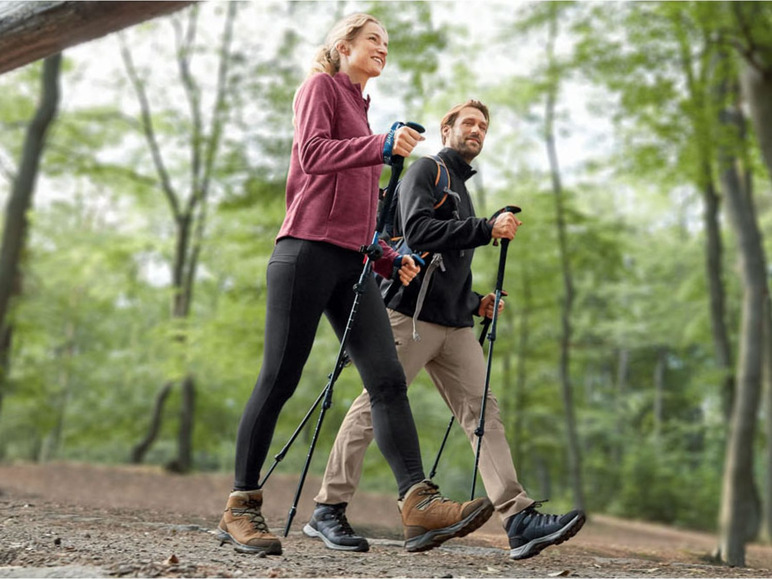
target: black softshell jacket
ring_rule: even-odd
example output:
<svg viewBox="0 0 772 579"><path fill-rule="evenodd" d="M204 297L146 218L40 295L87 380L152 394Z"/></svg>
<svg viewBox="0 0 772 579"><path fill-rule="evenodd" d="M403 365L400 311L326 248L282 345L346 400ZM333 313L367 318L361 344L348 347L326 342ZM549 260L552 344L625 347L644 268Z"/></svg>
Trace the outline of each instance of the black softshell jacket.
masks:
<svg viewBox="0 0 772 579"><path fill-rule="evenodd" d="M450 196L438 209L434 209L434 183L437 173L437 165L433 159L426 157L415 161L408 169L400 184L398 211L403 233L409 247L416 253L426 252L441 253L446 270L436 269L431 278L426 296L418 318L423 321L450 327L470 327L474 325L473 315L477 313L481 296L473 292L471 266L475 247L488 244L491 240L492 227L487 219L475 217L473 204L464 182L476 173L454 149L443 148L438 155L445 161L450 177L450 189L458 194L458 202ZM386 306L408 316L413 316L419 291L426 271L425 266L407 288L396 281L384 280L381 287L384 297L391 283L400 284L400 288ZM431 254L425 258L427 268L431 259Z"/></svg>

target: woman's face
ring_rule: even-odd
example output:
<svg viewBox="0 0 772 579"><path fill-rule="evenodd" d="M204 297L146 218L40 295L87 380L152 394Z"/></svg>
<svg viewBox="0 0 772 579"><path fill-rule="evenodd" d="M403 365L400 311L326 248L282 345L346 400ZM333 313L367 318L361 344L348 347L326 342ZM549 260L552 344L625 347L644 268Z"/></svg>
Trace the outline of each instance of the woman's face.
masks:
<svg viewBox="0 0 772 579"><path fill-rule="evenodd" d="M361 84L363 89L367 79L379 76L385 65L388 52L388 35L384 29L374 22L368 22L362 27L353 41L344 43L338 48L342 56L341 71L347 73L353 82Z"/></svg>

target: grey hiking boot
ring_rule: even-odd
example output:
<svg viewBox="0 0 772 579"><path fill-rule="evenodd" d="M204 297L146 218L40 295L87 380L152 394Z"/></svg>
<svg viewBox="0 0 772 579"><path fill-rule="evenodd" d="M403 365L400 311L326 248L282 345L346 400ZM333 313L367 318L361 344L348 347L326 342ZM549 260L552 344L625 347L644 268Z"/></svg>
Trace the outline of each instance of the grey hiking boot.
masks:
<svg viewBox="0 0 772 579"><path fill-rule="evenodd" d="M365 538L356 534L350 525L345 514L347 503L331 504L317 504L311 519L303 528L303 532L310 537L320 538L328 548L336 550L363 552L369 551L369 543Z"/></svg>
<svg viewBox="0 0 772 579"><path fill-rule="evenodd" d="M538 501L509 518L504 525L509 538L510 549L510 558L516 560L526 559L537 555L546 547L562 543L577 534L587 520L583 511L573 510L563 515L545 515L537 511L544 501Z"/></svg>
<svg viewBox="0 0 772 579"><path fill-rule="evenodd" d="M216 536L222 543L229 542L233 544L236 551L244 553L259 553L263 552L268 555L278 555L282 553L281 543L278 537L270 532L261 513L262 501L262 491L257 489L252 491L234 491L229 496L225 511L217 529Z"/></svg>
<svg viewBox="0 0 772 579"><path fill-rule="evenodd" d="M398 504L401 512L405 536L405 549L410 552L417 552L429 550L452 538L465 536L483 525L490 517L494 509L490 500L486 497L468 501L462 504L443 497L435 484L427 479L410 488L404 498Z"/></svg>

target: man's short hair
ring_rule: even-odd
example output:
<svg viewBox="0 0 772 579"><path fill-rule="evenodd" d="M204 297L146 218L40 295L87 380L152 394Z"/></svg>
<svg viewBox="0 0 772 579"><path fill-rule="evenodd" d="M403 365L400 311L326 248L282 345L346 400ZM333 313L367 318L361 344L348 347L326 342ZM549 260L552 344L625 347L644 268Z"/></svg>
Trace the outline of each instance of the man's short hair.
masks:
<svg viewBox="0 0 772 579"><path fill-rule="evenodd" d="M482 112L487 122L489 123L489 111L487 106L480 101L471 99L464 103L456 105L449 110L442 119L440 124L441 134L442 136L442 129L446 126L453 126L455 123L461 110L468 107L475 108ZM444 135L441 139L444 145Z"/></svg>

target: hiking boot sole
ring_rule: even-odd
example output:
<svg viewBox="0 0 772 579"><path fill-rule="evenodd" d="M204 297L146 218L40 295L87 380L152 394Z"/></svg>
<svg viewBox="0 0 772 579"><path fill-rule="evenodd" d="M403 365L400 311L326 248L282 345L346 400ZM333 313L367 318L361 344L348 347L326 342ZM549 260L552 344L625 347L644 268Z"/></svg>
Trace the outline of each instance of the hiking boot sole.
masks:
<svg viewBox="0 0 772 579"><path fill-rule="evenodd" d="M510 550L510 559L517 560L521 560L536 556L543 550L549 546L561 544L576 535L585 523L586 519L585 515L580 513L562 528L549 535L535 539L517 548Z"/></svg>
<svg viewBox="0 0 772 579"><path fill-rule="evenodd" d="M234 550L240 553L251 554L258 554L263 553L266 555L282 555L282 548L280 542L276 541L270 541L264 546L254 546L241 543L235 539L232 535L218 527L215 535L220 544L230 543L234 545Z"/></svg>
<svg viewBox="0 0 772 579"><path fill-rule="evenodd" d="M487 499L483 504L464 519L453 525L439 529L429 531L418 536L405 541L405 549L409 552L420 552L432 549L440 545L447 540L465 536L481 527L492 515L494 508L490 500Z"/></svg>
<svg viewBox="0 0 772 579"><path fill-rule="evenodd" d="M364 543L357 545L342 545L334 542L329 539L321 532L313 528L310 524L306 524L303 529L304 534L313 538L320 538L329 549L353 552L365 552L369 551L369 543L363 539Z"/></svg>

